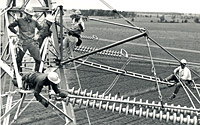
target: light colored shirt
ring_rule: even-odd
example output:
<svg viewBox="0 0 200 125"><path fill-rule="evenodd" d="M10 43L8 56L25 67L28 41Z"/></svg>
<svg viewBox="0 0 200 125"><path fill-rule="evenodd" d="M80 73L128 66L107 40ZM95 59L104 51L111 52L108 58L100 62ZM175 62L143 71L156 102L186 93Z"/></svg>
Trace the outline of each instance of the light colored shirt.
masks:
<svg viewBox="0 0 200 125"><path fill-rule="evenodd" d="M174 74L179 75L177 76L183 80L192 80L191 75L191 74L190 70L186 67L183 69L182 70L181 66L180 66L175 69L174 70Z"/></svg>

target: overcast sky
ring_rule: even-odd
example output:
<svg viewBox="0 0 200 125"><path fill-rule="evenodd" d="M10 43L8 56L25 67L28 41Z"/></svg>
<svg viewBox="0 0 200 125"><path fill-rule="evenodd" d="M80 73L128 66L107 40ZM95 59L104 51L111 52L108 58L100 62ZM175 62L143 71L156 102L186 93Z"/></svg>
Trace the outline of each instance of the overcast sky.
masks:
<svg viewBox="0 0 200 125"><path fill-rule="evenodd" d="M156 12L172 12L191 13L195 13L200 14L200 0L103 0L105 1L112 7L115 9L122 11L129 11ZM100 1L102 0L52 0L52 2L56 2L56 4L54 4L54 6L61 5L66 9L105 9L109 10L110 8L105 5ZM39 4L38 0L30 0L31 2L27 5L30 6L34 6L39 5ZM2 3L0 5L1 9L3 7L5 7L6 3L7 0L1 0ZM18 2L23 0L17 0L17 5L20 6L20 2ZM41 1L43 0L39 0Z"/></svg>

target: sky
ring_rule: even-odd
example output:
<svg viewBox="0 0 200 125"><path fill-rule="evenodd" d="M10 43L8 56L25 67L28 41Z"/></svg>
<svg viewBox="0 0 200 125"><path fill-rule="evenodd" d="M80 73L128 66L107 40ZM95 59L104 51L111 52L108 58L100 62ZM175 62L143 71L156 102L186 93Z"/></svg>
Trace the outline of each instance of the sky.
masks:
<svg viewBox="0 0 200 125"><path fill-rule="evenodd" d="M59 5L63 5L63 8L66 9L104 9L109 10L113 8L114 9L121 11L127 11L146 12L170 12L189 13L200 14L200 0L52 0L52 2L57 2L54 4L54 8L55 7ZM32 1L27 5L30 6L36 6L40 5L38 1L38 0L29 0ZM6 1L8 0L1 0L0 8L4 8L6 5ZM112 7L109 7L102 3L101 1L105 1L109 5ZM21 3L18 1L24 1L22 0L17 0L17 6L20 6ZM41 0L39 0L39 1L43 1Z"/></svg>

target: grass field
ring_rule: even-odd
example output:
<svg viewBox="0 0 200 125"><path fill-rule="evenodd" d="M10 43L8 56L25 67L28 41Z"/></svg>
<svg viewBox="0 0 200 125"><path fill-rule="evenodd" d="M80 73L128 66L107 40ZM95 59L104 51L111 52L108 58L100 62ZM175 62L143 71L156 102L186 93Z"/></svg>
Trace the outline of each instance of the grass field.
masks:
<svg viewBox="0 0 200 125"><path fill-rule="evenodd" d="M150 36L164 47L170 47L200 51L199 47L200 39L200 24L190 23L172 23L174 24L164 23L134 22L138 26L147 29ZM146 100L159 102L158 92L155 88L155 83L139 79L137 79L125 76L120 76L120 78L116 84L110 92L113 96L119 92L121 96L134 98ZM87 109L92 125L165 125L171 125L171 122L167 123L163 121L141 118L134 116L127 116L123 114L113 113L108 111L93 109ZM103 93L113 81L117 74L115 74L81 65L77 70L82 89L93 90L94 94L96 92ZM61 125L65 123L49 106L46 110L40 103L32 103L26 111L25 110L15 124L17 125L39 125L44 124L53 125L57 124ZM121 27L91 21L85 22L86 31L82 34L88 36L96 35L100 38L114 40L118 41L139 33L139 32L132 29L128 29ZM162 89L161 91L164 103L191 107L191 105L182 88L176 98L176 99L170 102L167 99L174 90L174 87L168 88L161 84ZM119 50L122 48L126 50L130 54L136 54L149 56L148 49L146 46L137 46L132 43L139 43L146 44L145 38L141 38L113 48L113 50ZM139 73L153 76L151 69L151 63L149 62L135 60L131 60L128 66L127 64L126 70ZM96 62L119 68L126 62L126 59L111 58L92 55L87 59L90 61ZM192 62L200 63L200 54L196 53L172 50L168 50L179 59L185 58L187 61ZM75 112L76 120L78 125L87 125L88 121L85 112L85 108L81 108L75 107ZM161 65L156 64L155 67L158 76L164 77L172 73L174 67L170 65ZM74 87L78 90L79 86L77 79L77 76L74 70L70 70L67 77L70 88ZM83 40L83 46L102 47L112 43L109 41L95 41ZM174 59L160 49L152 47L151 49L153 57L157 57L167 59ZM121 19L109 19L109 21L127 24ZM196 71L200 71L199 68L192 68ZM200 82L197 78L196 83ZM149 44L153 45L155 44L151 43Z"/></svg>

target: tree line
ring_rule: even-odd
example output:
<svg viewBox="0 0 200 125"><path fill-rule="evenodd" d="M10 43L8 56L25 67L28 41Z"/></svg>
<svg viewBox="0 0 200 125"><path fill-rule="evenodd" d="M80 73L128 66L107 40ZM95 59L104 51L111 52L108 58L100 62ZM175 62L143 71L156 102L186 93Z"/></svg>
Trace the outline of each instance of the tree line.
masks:
<svg viewBox="0 0 200 125"><path fill-rule="evenodd" d="M119 17L119 15L111 10L107 10L95 9L90 9L88 10L81 10L82 14L85 16L102 16L115 17ZM117 11L125 17L135 17L136 15L136 13L134 12L121 11Z"/></svg>

